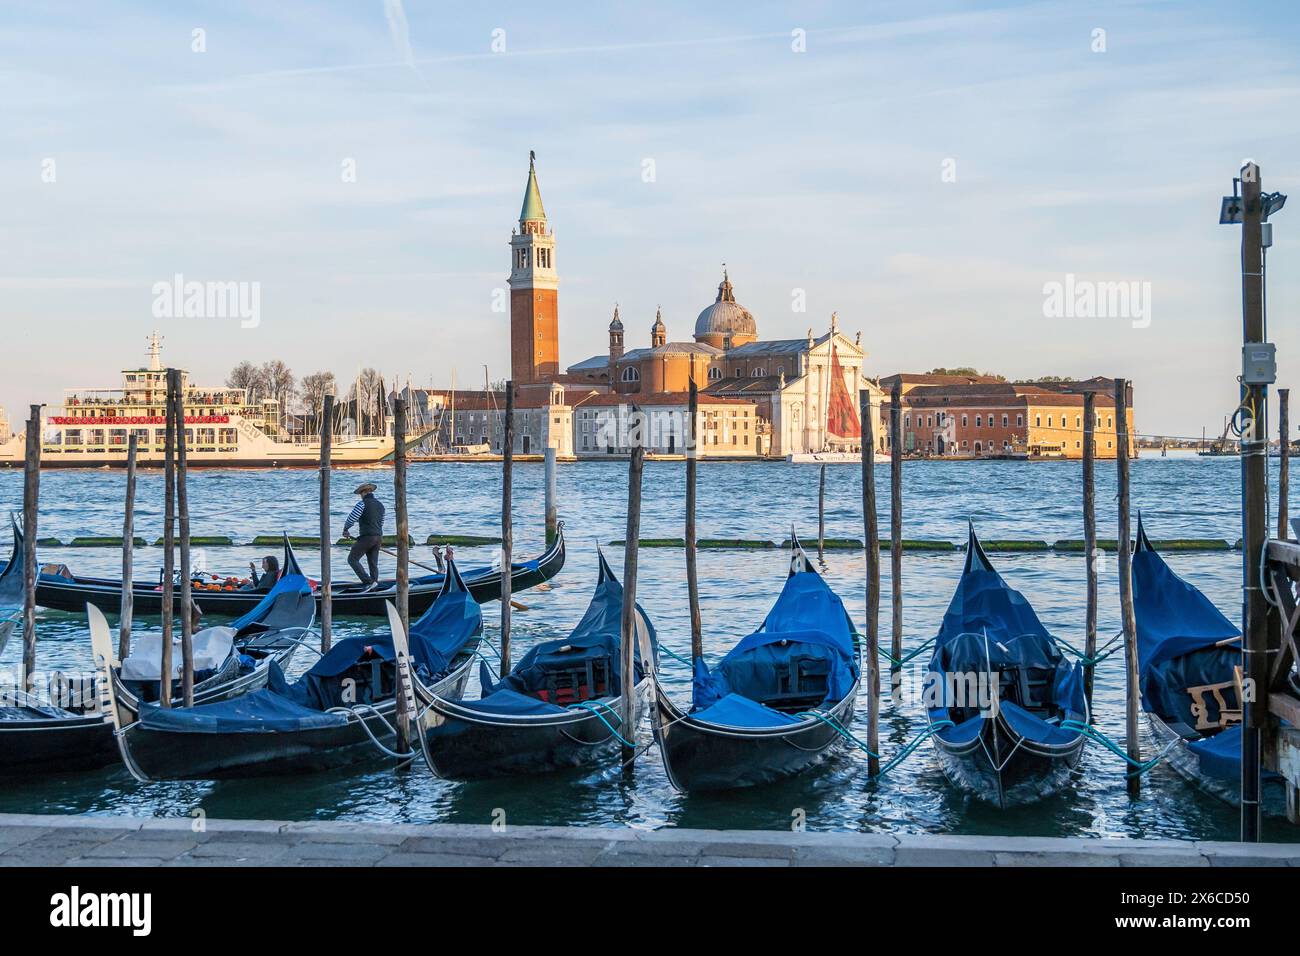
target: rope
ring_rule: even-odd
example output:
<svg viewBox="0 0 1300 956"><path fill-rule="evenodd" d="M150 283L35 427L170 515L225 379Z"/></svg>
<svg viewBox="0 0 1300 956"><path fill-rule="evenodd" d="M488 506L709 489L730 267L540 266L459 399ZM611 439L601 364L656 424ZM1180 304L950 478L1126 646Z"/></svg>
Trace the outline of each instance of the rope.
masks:
<svg viewBox="0 0 1300 956"><path fill-rule="evenodd" d="M1074 730L1088 739L1098 743L1125 761L1132 769L1127 772L1126 776L1139 777L1147 773L1162 761L1171 749L1182 740L1176 736L1154 757L1147 761L1138 761L1129 756L1127 752L1102 732L1082 722L1067 719L1061 722L1060 727L1065 730Z"/></svg>
<svg viewBox="0 0 1300 956"><path fill-rule="evenodd" d="M938 635L930 638L901 658L896 658L882 647L878 647L878 651L882 656L886 658L893 667L902 667L925 650L936 641Z"/></svg>
<svg viewBox="0 0 1300 956"><path fill-rule="evenodd" d="M663 644L659 644L659 650L666 653L672 658L684 665L688 667L693 667L692 662L682 657L676 653L669 647Z"/></svg>
<svg viewBox="0 0 1300 956"><path fill-rule="evenodd" d="M623 737L618 731L600 712L598 708L604 707L612 713L621 725L621 717L609 705L587 702L578 702L570 705L566 709L584 709L594 714L609 731L611 735L619 740L624 746L635 749L635 744Z"/></svg>
<svg viewBox="0 0 1300 956"><path fill-rule="evenodd" d="M928 738L938 731L955 725L951 720L940 720L933 723L919 733L896 755L888 761L880 768L878 776L883 776L896 768ZM800 717L814 717L824 722L847 740L855 745L871 758L880 759L879 755L871 751L868 746L842 726L832 715L815 712L804 712L796 715Z"/></svg>
<svg viewBox="0 0 1300 956"><path fill-rule="evenodd" d="M395 735L397 730L373 707L365 704L360 704L353 708L338 707L328 709L328 713L339 713L357 717L359 726L363 729L375 747L385 755L403 761L413 758L416 754L413 750L406 753L399 753L389 748L379 741L366 722L367 718L357 712L363 710L369 710L376 719L391 733Z"/></svg>
<svg viewBox="0 0 1300 956"><path fill-rule="evenodd" d="M1091 658L1063 638L1057 638L1057 643L1070 653L1079 659L1079 663L1085 666L1096 666L1121 648L1116 643L1123 635L1123 631L1120 631L1097 652Z"/></svg>

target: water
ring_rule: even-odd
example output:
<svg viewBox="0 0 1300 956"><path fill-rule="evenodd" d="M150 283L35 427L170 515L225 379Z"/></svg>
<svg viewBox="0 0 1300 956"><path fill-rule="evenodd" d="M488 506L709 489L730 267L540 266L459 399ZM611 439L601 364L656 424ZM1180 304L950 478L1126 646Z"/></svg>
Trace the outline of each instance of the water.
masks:
<svg viewBox="0 0 1300 956"><path fill-rule="evenodd" d="M776 786L713 796L681 796L671 790L654 749L639 760L631 781L610 770L578 771L547 777L461 784L435 780L422 765L400 776L383 764L273 780L137 784L121 769L7 782L0 798L2 812L78 812L188 816L200 809L210 817L488 823L502 810L510 824L786 829L801 815L809 829L1158 838L1236 839L1239 812L1197 791L1162 766L1147 776L1139 799L1127 797L1120 762L1097 745L1087 747L1078 783L1050 801L1004 813L962 795L947 784L927 743L881 784L867 781L865 755L849 748L816 771ZM904 537L962 540L968 516L984 538L1081 539L1079 463L919 462L904 466ZM518 595L530 609L513 615L515 659L535 641L566 633L586 607L596 575L594 547L625 536L626 462L561 465L557 481L569 545L568 563L549 590ZM773 463L706 463L700 467L700 536L781 540L793 522L815 546L817 466ZM1240 538L1238 462L1231 458L1147 457L1133 463L1133 505L1143 511L1151 537ZM212 470L191 473L193 532L250 540L256 534L316 532L317 480L314 472ZM704 551L698 556L706 653L713 661L759 623L781 587L786 568L784 552ZM430 533L499 534L500 466L432 463L413 466L409 482L413 533L420 542ZM994 564L1031 600L1048 628L1079 647L1083 640L1085 562L1081 554L993 554ZM122 472L46 472L41 476L41 536L120 535ZM902 564L907 649L933 635L961 570L962 554L906 553ZM639 596L666 644L684 655L690 648L683 551L645 548L640 557ZM681 537L684 465L650 461L645 469L642 537ZM1232 619L1239 619L1240 552L1168 555L1174 569L1204 591ZM39 666L72 669L89 663L84 622L72 614L39 613ZM530 556L542 551L542 467L523 463L515 470L515 555ZM860 471L855 465L828 468L827 536L862 538ZM1095 708L1100 730L1123 739L1122 653L1097 670ZM825 575L860 623L865 608L863 552L828 552ZM884 703L881 742L886 757L911 740L925 722L919 706ZM79 572L116 574L120 557L115 549L43 549L42 561L63 561ZM150 472L140 477L138 532L153 542L161 535L161 476ZM1119 629L1118 582L1113 555L1101 574L1099 631L1103 641ZM348 470L334 474L336 529L354 499L347 492L365 479L391 489L389 472ZM1113 464L1098 464L1098 534L1113 537L1116 521ZM239 547L206 549L209 568L237 572L261 552ZM688 672L664 657L664 682L679 701L689 699ZM21 507L21 474L0 473L0 505ZM882 634L888 635L891 579L887 560L882 571ZM368 632L377 620L337 619L339 636ZM161 561L160 549L137 552L138 574L150 574ZM1265 838L1296 841L1300 831L1270 819ZM490 561L492 550L464 548L457 555L464 566ZM888 529L888 465L879 474L882 528ZM21 649L13 644L0 657L0 671L15 669ZM499 615L495 603L487 608L487 634L495 640ZM854 731L865 738L866 701L861 701ZM319 555L302 551L302 565L314 574ZM335 578L350 573L336 549ZM617 572L622 548L606 548Z"/></svg>

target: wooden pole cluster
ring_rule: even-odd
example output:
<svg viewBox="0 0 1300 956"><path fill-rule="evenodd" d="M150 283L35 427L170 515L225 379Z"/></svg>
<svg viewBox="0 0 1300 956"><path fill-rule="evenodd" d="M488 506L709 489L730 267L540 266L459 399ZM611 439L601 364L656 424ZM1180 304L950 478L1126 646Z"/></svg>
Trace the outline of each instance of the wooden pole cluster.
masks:
<svg viewBox="0 0 1300 956"><path fill-rule="evenodd" d="M514 393L513 380L506 381L506 389L502 444L503 458L502 506L501 629L500 641L501 677L509 673L511 662L510 644L512 579L511 569L513 544L512 531L512 481L514 434Z"/></svg>
<svg viewBox="0 0 1300 956"><path fill-rule="evenodd" d="M698 453L696 449L698 405L698 387L693 377L689 383L688 416L686 443L686 492L685 552L691 631L692 662L703 657L702 638L702 621L700 607L698 583L696 514Z"/></svg>
<svg viewBox="0 0 1300 956"><path fill-rule="evenodd" d="M902 659L903 649L902 547L902 466L905 437L902 426L902 391L901 382L895 382L891 391L891 474L890 478L891 498L890 528L891 532L891 595L892 603L891 676L891 696L897 697L901 692L902 675L900 666L896 662Z"/></svg>
<svg viewBox="0 0 1300 956"><path fill-rule="evenodd" d="M173 379L172 370L168 368L166 380L168 393L165 410L164 484L164 558L161 597L162 634L161 641L161 662L159 684L159 703L164 709L171 706L172 645L175 555L175 452L176 430L175 408L172 398Z"/></svg>
<svg viewBox="0 0 1300 956"><path fill-rule="evenodd" d="M409 521L407 502L407 463L406 430L407 400L398 396L394 402L394 461L393 476L397 545L396 594L398 612L404 630L409 633L410 626L409 603L409 576L410 572Z"/></svg>
<svg viewBox="0 0 1300 956"><path fill-rule="evenodd" d="M321 443L319 477L319 524L321 559L320 586L320 615L321 655L329 651L332 641L332 585L331 548L332 538L330 508L330 494L333 416L335 396L327 393L323 398L323 405L320 436Z"/></svg>
<svg viewBox="0 0 1300 956"><path fill-rule="evenodd" d="M194 703L193 631L194 627L191 564L190 530L187 483L187 438L184 413L185 402L181 370L171 369L169 373L174 418L176 423L176 489L179 526L182 657L182 695L184 706L191 707Z"/></svg>
<svg viewBox="0 0 1300 956"><path fill-rule="evenodd" d="M1097 644L1098 582L1095 494L1095 392L1087 391L1084 396L1083 459L1082 464L1084 540L1084 550L1086 558L1086 592L1085 657L1089 660L1095 657ZM1090 721L1093 698L1094 667L1090 662L1084 666L1085 695L1089 707Z"/></svg>
<svg viewBox="0 0 1300 956"><path fill-rule="evenodd" d="M138 434L132 429L128 439L122 557L122 588L120 608L118 658L123 661L129 656L133 613L133 586L134 508L137 478Z"/></svg>
<svg viewBox="0 0 1300 956"><path fill-rule="evenodd" d="M818 553L819 563L824 564L825 534L825 504L826 474L827 466L823 462L820 467L818 503Z"/></svg>
<svg viewBox="0 0 1300 956"><path fill-rule="evenodd" d="M1124 634L1126 707L1125 722L1127 756L1135 763L1140 762L1141 755L1138 726L1139 708L1138 659L1132 585L1132 543L1130 521L1130 478L1127 380L1117 377L1114 391L1116 424L1118 505L1118 566L1122 625ZM1131 770L1127 776L1128 794L1135 796L1140 793L1141 778Z"/></svg>
<svg viewBox="0 0 1300 956"><path fill-rule="evenodd" d="M37 566L36 543L38 532L39 487L42 438L41 405L31 405L26 431L23 507L24 608L23 615L24 644L23 649L23 689L30 693L34 685L36 656L35 594L39 571Z"/></svg>
<svg viewBox="0 0 1300 956"><path fill-rule="evenodd" d="M638 641L636 622L636 600L642 479L645 451L643 441L637 440L632 448L630 457L623 579L623 598L621 622L620 669L622 716L621 730L623 738L634 744L636 737L636 689L635 664ZM635 754L634 747L623 744L621 748L624 771L630 772ZM639 415L635 407L632 414Z"/></svg>
<svg viewBox="0 0 1300 956"><path fill-rule="evenodd" d="M552 446L546 448L544 452L545 508L545 542L548 549L554 542L558 532L557 484L556 468L557 454L556 448Z"/></svg>
<svg viewBox="0 0 1300 956"><path fill-rule="evenodd" d="M859 394L860 418L862 425L862 485L866 556L866 620L867 640L866 657L868 708L868 734L867 747L872 755L879 754L880 673L879 650L879 626L880 546L875 477L875 440L870 393L869 389L862 389ZM868 756L868 772L870 776L878 776L880 768L879 756Z"/></svg>
<svg viewBox="0 0 1300 956"><path fill-rule="evenodd" d="M1277 537L1282 540L1289 540L1289 460L1290 456L1289 421L1289 389L1279 389L1279 476Z"/></svg>
<svg viewBox="0 0 1300 956"><path fill-rule="evenodd" d="M1243 701L1241 780L1241 841L1254 842L1260 839L1263 731L1269 724L1269 608L1262 589L1261 558L1267 539L1267 386L1261 383L1241 383L1241 405L1250 410L1249 428L1241 437L1241 465L1243 517L1243 643L1245 676L1255 691ZM1243 343L1247 345L1264 342L1262 214L1262 186L1259 166L1248 162L1241 171L1242 222Z"/></svg>

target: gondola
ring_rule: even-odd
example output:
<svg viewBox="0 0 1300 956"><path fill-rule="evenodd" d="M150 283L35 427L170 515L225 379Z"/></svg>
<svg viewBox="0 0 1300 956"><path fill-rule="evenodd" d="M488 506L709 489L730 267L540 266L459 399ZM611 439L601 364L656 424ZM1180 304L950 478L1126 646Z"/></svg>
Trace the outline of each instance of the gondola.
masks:
<svg viewBox="0 0 1300 956"><path fill-rule="evenodd" d="M1240 805L1241 767L1242 672L1241 633L1204 594L1173 572L1147 538L1140 515L1132 567L1141 703L1158 750L1177 773L1201 789L1233 805ZM1269 814L1283 815L1285 796L1278 776L1266 773L1263 806Z"/></svg>
<svg viewBox="0 0 1300 956"><path fill-rule="evenodd" d="M482 614L452 561L436 600L405 635L397 618L389 633L347 638L334 645L300 679L289 685L278 665L272 664L267 687L234 699L187 708L163 709L153 705L142 708L136 721L118 728L117 740L128 769L138 780L179 779L213 779L320 771L395 752L397 646L408 647L415 674L440 698L457 699L463 694L482 632ZM96 640L110 641L102 614L94 610Z"/></svg>
<svg viewBox="0 0 1300 956"><path fill-rule="evenodd" d="M934 745L947 778L959 788L1000 807L1024 804L1050 796L1069 783L1086 743L1078 724L1088 722L1082 669L1067 660L1024 596L1009 586L991 564L971 526L964 570L939 630L923 693Z"/></svg>
<svg viewBox="0 0 1300 956"><path fill-rule="evenodd" d="M600 553L597 585L585 614L568 637L539 644L528 651L506 677L494 682L485 663L480 666L481 698L472 702L447 699L417 678L413 685L419 719L417 737L426 762L438 777L463 780L549 772L604 760L617 753L622 739L632 739L636 734L622 723L620 712L620 666L622 586ZM647 694L657 654L657 636L648 618L637 605L636 713L633 728L639 723L639 705Z"/></svg>
<svg viewBox="0 0 1300 956"><path fill-rule="evenodd" d="M860 680L860 653L852 623L841 601L811 565L796 536L791 537L791 567L780 595L757 631L743 638L712 671L701 657L694 661L691 710L680 710L656 683L654 732L670 783L680 792L711 791L762 785L798 774L827 759L853 716Z"/></svg>
<svg viewBox="0 0 1300 956"><path fill-rule="evenodd" d="M76 575L65 566L42 571L37 583L36 600L39 607L80 613L88 602L108 613L117 613L121 602L121 580ZM385 603L396 598L396 580L389 578L380 581L380 588L368 592L358 584L335 584L332 588L332 609L336 616L385 616ZM555 540L540 557L512 564L512 593L516 594L545 582L560 572L566 559L562 523ZM250 590L206 590L199 596L206 614L236 617L247 613L260 602L261 594ZM498 566L484 566L462 570L462 578L475 600L481 603L500 598L502 574ZM414 615L421 614L430 607L441 590L444 574L434 573L410 579L409 587L409 612ZM150 582L136 581L133 586L134 609L136 614L153 615L161 612L162 586L161 579ZM286 560L284 573L288 573L288 540L286 535Z"/></svg>
<svg viewBox="0 0 1300 956"><path fill-rule="evenodd" d="M223 701L261 688L270 680L271 666L285 667L313 624L315 607L308 581L301 574L287 574L246 615L227 625L205 629L193 635L195 648L207 648L213 666L196 674L195 703ZM98 692L86 701L64 701L66 708L21 692L0 708L0 774L49 770L53 771L92 770L116 764L120 759L109 714L101 708L106 690L101 680L96 681ZM158 698L160 669L154 652L162 649L157 635L143 635L124 664L113 660L114 697L123 723L133 721L144 703ZM179 705L180 680L173 681L173 705Z"/></svg>
<svg viewBox="0 0 1300 956"><path fill-rule="evenodd" d="M11 521L13 533L13 551L10 559L0 571L0 653L3 652L22 614L24 606L24 592L22 544L21 532L16 517L11 514Z"/></svg>

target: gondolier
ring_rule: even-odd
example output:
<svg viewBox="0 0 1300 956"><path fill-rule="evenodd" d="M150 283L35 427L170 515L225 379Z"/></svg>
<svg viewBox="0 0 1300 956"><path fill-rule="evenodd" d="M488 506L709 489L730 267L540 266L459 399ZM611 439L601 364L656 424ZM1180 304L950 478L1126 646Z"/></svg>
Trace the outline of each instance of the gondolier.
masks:
<svg viewBox="0 0 1300 956"><path fill-rule="evenodd" d="M347 561L367 591L378 589L378 571L379 555L382 539L385 507L375 496L376 484L367 482L354 489L359 498L345 522L343 532L344 538L353 538L351 528L357 524L358 532ZM369 569L362 566L361 560L364 555Z"/></svg>

